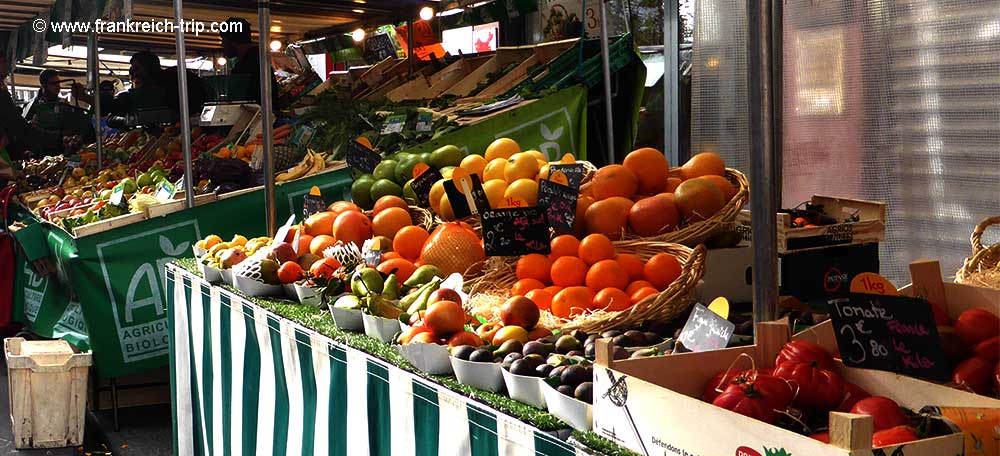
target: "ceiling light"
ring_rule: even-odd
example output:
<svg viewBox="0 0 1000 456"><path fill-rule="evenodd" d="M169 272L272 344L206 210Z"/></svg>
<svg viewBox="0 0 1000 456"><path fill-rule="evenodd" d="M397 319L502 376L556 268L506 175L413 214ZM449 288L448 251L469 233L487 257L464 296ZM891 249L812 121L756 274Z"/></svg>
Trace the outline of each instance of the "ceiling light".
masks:
<svg viewBox="0 0 1000 456"><path fill-rule="evenodd" d="M359 14L364 14L364 10L360 9L352 9L352 12Z"/></svg>
<svg viewBox="0 0 1000 456"><path fill-rule="evenodd" d="M426 6L421 8L419 12L419 17L423 20L427 21L433 18L434 14L433 8Z"/></svg>
<svg viewBox="0 0 1000 456"><path fill-rule="evenodd" d="M272 25L270 28L270 32L273 33L281 33L283 29L282 30L282 26L278 25Z"/></svg>
<svg viewBox="0 0 1000 456"><path fill-rule="evenodd" d="M216 60L217 65L221 67L224 67L227 63L227 59L224 57L219 56Z"/></svg>
<svg viewBox="0 0 1000 456"><path fill-rule="evenodd" d="M282 46L282 43L278 40L272 40L270 43L270 47L271 51L277 52L281 50Z"/></svg>
<svg viewBox="0 0 1000 456"><path fill-rule="evenodd" d="M361 42L365 37L365 32L363 29L359 28L355 30L354 30L351 35L354 41L357 42Z"/></svg>

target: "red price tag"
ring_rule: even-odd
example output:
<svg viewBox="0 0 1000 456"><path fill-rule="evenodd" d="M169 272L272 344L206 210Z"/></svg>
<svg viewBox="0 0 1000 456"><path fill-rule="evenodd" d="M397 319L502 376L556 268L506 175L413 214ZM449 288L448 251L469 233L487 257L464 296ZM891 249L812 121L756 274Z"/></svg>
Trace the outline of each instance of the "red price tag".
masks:
<svg viewBox="0 0 1000 456"><path fill-rule="evenodd" d="M857 275L851 282L850 291L854 293L873 294L880 295L899 296L900 294L893 284L883 277L874 273L866 272Z"/></svg>

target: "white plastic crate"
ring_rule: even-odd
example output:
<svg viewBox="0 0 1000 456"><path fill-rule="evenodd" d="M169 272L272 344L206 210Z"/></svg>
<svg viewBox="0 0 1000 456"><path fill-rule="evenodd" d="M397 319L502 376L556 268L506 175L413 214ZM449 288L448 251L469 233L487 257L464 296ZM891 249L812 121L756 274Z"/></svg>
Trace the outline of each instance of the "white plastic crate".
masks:
<svg viewBox="0 0 1000 456"><path fill-rule="evenodd" d="M92 353L80 353L64 341L27 341L22 338L8 338L3 340L8 371L12 427L16 449L79 446L83 441L88 379L88 369L92 364Z"/></svg>

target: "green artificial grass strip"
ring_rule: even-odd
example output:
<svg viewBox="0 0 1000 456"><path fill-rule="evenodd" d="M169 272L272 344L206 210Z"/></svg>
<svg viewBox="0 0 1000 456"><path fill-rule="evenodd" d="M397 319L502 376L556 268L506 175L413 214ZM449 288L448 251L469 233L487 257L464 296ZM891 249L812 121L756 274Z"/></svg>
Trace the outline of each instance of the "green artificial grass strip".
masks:
<svg viewBox="0 0 1000 456"><path fill-rule="evenodd" d="M597 452L605 456L642 456L637 453L618 445L607 439L591 431L586 431L572 430L571 438L577 441L588 448Z"/></svg>
<svg viewBox="0 0 1000 456"><path fill-rule="evenodd" d="M542 431L552 431L569 428L567 424L545 411L512 399L504 395L478 389L459 383L455 377L431 375L418 370L390 345L368 335L341 330L336 326L329 312L312 307L293 304L289 301L269 298L247 297L227 284L216 284L244 297L268 311L313 330L349 347L366 352L387 362L421 377L429 379L465 396L486 404L501 412L528 423ZM200 277L201 275L196 258L183 258L173 262L178 266Z"/></svg>

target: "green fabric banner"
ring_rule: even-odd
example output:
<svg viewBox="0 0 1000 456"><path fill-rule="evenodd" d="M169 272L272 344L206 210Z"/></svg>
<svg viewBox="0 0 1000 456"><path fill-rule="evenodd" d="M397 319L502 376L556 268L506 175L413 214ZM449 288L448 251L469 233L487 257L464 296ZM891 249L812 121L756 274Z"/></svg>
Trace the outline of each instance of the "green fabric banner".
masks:
<svg viewBox="0 0 1000 456"><path fill-rule="evenodd" d="M577 158L586 159L586 114L587 88L582 86L573 86L557 92L514 109L499 113L481 121L444 135L407 151L414 153L430 152L444 145L455 145L467 153L482 154L492 141L501 137L509 137L518 142L522 150L536 149L546 154L550 160L557 160L566 153L573 153Z"/></svg>
<svg viewBox="0 0 1000 456"><path fill-rule="evenodd" d="M79 346L93 349L98 375L108 378L137 373L167 365L168 337L163 270L165 264L176 258L190 257L193 243L209 234L216 234L228 240L236 233L251 237L263 236L266 230L263 189L160 217L75 239L65 232L45 224L49 251L57 266L57 273L48 277L39 277L19 254L15 290L15 317L36 333L48 337L62 337ZM279 223L284 223L293 207L300 220L303 197L313 185L319 186L328 202L342 200L352 181L348 169L344 168L281 185L276 188L276 210ZM31 220L31 215L23 211L18 219Z"/></svg>

